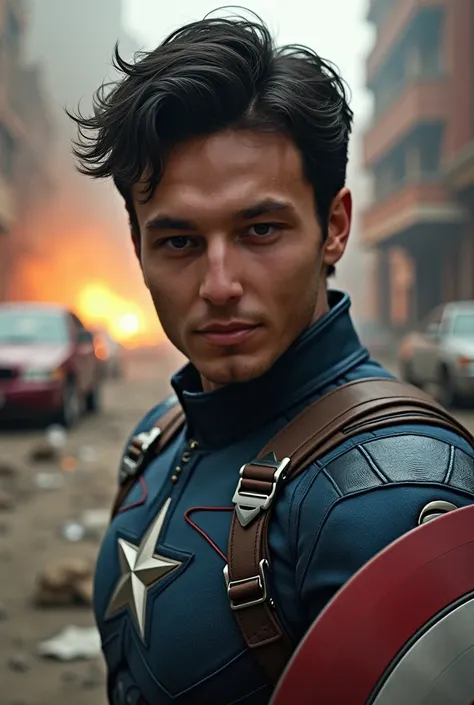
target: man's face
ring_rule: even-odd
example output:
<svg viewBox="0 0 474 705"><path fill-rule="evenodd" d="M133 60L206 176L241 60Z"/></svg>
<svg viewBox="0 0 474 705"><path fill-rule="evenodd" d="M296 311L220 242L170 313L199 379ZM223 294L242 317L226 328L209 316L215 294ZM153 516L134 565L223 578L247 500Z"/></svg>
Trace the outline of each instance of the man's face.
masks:
<svg viewBox="0 0 474 705"><path fill-rule="evenodd" d="M334 201L329 224L329 236L323 247L322 231L316 216L313 187L303 176L301 156L291 140L280 134L248 131L225 131L206 138L195 139L175 148L166 160L163 177L149 202L139 203L142 196L139 183L132 193L140 229L141 267L163 328L170 340L195 366L201 374L205 389L258 377L270 368L301 332L326 310L325 269L340 258L345 248L350 224L350 194L345 188Z"/></svg>

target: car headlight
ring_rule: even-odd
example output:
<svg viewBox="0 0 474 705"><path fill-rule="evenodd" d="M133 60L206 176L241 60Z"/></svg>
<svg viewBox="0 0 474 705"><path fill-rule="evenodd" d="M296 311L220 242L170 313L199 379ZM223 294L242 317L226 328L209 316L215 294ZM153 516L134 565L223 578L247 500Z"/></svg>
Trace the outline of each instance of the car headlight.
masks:
<svg viewBox="0 0 474 705"><path fill-rule="evenodd" d="M26 381L45 381L58 380L62 379L63 373L62 368L49 369L51 368L30 367L23 370L22 375L22 379Z"/></svg>

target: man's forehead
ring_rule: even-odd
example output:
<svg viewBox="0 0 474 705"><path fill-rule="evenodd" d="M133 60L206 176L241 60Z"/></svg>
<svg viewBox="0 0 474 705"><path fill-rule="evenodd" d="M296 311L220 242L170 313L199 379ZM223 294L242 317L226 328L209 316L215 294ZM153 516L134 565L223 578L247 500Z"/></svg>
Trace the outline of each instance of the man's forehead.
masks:
<svg viewBox="0 0 474 705"><path fill-rule="evenodd" d="M290 201L292 194L304 180L300 155L297 149L289 139L278 133L265 133L249 131L228 131L204 138L195 139L175 147L165 161L162 177L154 195L159 200L182 202L210 198L232 201L236 201L231 207L242 208L267 198ZM143 183L134 186L134 196L138 198L143 187Z"/></svg>
<svg viewBox="0 0 474 705"><path fill-rule="evenodd" d="M229 129L205 136L192 139L178 145L171 149L165 162L165 166L170 170L174 170L180 167L193 166L196 161L203 165L208 163L214 167L222 161L236 166L245 165L254 161L260 161L263 152L268 157L284 159L292 159L299 164L299 153L293 142L285 135L277 131L247 130L233 130Z"/></svg>

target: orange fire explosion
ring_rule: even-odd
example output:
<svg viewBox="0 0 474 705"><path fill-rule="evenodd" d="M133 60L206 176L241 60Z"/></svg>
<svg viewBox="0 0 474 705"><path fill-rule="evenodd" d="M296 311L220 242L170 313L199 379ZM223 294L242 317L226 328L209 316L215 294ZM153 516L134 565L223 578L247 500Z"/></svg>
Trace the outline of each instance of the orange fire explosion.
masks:
<svg viewBox="0 0 474 705"><path fill-rule="evenodd" d="M147 328L144 312L138 304L125 299L116 294L104 283L91 283L86 285L79 292L76 302L76 307L81 317L90 325L106 327L113 338L124 344L130 343L143 336Z"/></svg>
<svg viewBox="0 0 474 705"><path fill-rule="evenodd" d="M73 309L88 327L105 327L111 336L127 348L155 345L163 341L164 335L144 284L125 232L119 233L113 232L110 223L91 222L82 212L82 222L70 224L70 212L61 214L57 202L53 211L36 219L34 234L37 240L20 258L11 287L10 298L21 301L36 301L60 303Z"/></svg>

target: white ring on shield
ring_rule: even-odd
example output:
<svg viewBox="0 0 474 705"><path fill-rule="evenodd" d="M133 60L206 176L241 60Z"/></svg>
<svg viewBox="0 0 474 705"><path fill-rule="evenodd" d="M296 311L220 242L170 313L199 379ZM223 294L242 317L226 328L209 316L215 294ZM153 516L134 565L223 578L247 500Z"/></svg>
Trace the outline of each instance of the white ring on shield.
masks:
<svg viewBox="0 0 474 705"><path fill-rule="evenodd" d="M411 705L473 705L474 701L474 599L471 595L469 600L459 606L459 602L453 604L453 609L443 616L426 631L420 632L420 636L405 653L388 677L374 699L370 701L373 705L400 705L405 702Z"/></svg>

